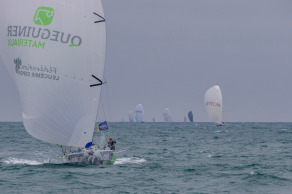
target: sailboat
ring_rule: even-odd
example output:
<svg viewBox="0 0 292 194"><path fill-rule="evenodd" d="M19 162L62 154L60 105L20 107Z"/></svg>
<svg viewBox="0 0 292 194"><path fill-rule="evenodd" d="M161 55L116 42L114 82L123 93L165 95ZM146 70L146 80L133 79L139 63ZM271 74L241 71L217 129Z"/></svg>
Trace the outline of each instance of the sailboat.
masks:
<svg viewBox="0 0 292 194"><path fill-rule="evenodd" d="M190 122L193 122L193 115L192 111L189 111L188 113L188 117Z"/></svg>
<svg viewBox="0 0 292 194"><path fill-rule="evenodd" d="M128 114L129 122L134 122L134 116L132 115L134 115L133 112L134 111L129 111Z"/></svg>
<svg viewBox="0 0 292 194"><path fill-rule="evenodd" d="M138 104L137 106L136 104L136 110L135 108L136 117L135 115L136 121L137 122L144 122L144 109L142 104Z"/></svg>
<svg viewBox="0 0 292 194"><path fill-rule="evenodd" d="M80 148L81 152L77 155L64 153L63 159L69 161L80 156L93 156L97 150L92 150L93 136L103 77L105 56L106 38L106 29L103 8L100 0L93 0L71 1L65 0L51 1L29 0L10 0L0 2L0 20L1 24L0 31L0 54L2 59L17 87L20 96L22 107L22 115L24 126L28 133L35 138L45 142L65 147ZM106 150L99 152L100 158L95 162L114 162L115 156L114 150ZM13 7L13 11L6 8Z"/></svg>
<svg viewBox="0 0 292 194"><path fill-rule="evenodd" d="M222 123L222 113L223 107L222 98L222 94L219 86L217 85L215 85L207 90L204 97L204 101L206 109L208 114L208 118L210 122L215 122L216 124L216 126L223 126L225 125L223 121Z"/></svg>
<svg viewBox="0 0 292 194"><path fill-rule="evenodd" d="M169 108L165 107L167 108L164 108L162 112L164 120L166 121L164 122L172 122L172 118Z"/></svg>

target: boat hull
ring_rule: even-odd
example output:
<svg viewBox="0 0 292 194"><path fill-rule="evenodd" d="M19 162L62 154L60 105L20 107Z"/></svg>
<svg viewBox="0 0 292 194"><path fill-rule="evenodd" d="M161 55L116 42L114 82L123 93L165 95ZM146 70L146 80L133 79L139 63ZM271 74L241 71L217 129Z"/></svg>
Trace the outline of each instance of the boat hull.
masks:
<svg viewBox="0 0 292 194"><path fill-rule="evenodd" d="M225 123L216 123L217 128L218 127L223 126L225 126Z"/></svg>
<svg viewBox="0 0 292 194"><path fill-rule="evenodd" d="M71 153L67 154L64 156L63 157L64 162L69 163L78 163L97 164L95 165L102 164L114 164L114 163L116 159L116 154L114 150L94 150L96 151L88 150L84 150L81 152Z"/></svg>

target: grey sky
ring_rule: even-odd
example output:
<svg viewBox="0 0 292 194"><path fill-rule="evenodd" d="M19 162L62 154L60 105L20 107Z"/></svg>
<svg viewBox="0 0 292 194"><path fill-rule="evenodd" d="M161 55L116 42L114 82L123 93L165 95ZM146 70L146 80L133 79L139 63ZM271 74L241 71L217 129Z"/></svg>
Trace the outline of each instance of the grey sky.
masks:
<svg viewBox="0 0 292 194"><path fill-rule="evenodd" d="M292 121L292 94L291 90L292 76L292 22L291 1L269 1L265 0L251 1L241 1L231 0L227 1L183 0L104 0L103 4L107 23L107 44L105 77L108 83L109 100L105 88L102 93L103 103L105 107L107 120L119 121L123 118L128 121L127 114L129 110L134 110L136 104L140 103L144 105L146 121L150 121L155 116L157 121L162 121L162 111L163 107L169 107L176 121L182 121L188 111L193 110L195 121L207 121L207 116L203 102L204 92L214 84L219 84L223 95L223 121ZM21 107L16 88L1 61L0 70L0 121L21 121ZM104 118L102 111L98 111L100 116ZM110 102L110 115L109 113L108 102Z"/></svg>

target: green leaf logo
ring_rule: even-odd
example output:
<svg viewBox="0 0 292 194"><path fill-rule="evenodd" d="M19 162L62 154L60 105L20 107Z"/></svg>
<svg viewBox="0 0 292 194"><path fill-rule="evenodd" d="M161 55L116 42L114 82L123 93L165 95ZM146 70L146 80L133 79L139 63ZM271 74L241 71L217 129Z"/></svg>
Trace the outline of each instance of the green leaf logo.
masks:
<svg viewBox="0 0 292 194"><path fill-rule="evenodd" d="M49 7L39 7L36 11L34 17L34 23L37 25L41 25L46 26L50 25L53 20L55 13L54 9Z"/></svg>

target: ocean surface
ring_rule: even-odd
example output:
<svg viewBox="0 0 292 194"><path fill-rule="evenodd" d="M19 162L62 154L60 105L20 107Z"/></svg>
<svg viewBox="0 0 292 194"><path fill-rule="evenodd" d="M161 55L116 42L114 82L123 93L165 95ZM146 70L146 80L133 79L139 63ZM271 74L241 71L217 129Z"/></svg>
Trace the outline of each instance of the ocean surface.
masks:
<svg viewBox="0 0 292 194"><path fill-rule="evenodd" d="M42 142L33 138L26 132L22 123L0 123L0 193L145 193L292 193L292 123L229 123L224 127L217 127L210 123L109 123L109 130L104 132L95 132L94 139L98 145L103 145L110 136L117 142L116 147L117 159L114 165L69 164L62 162L60 147Z"/></svg>

